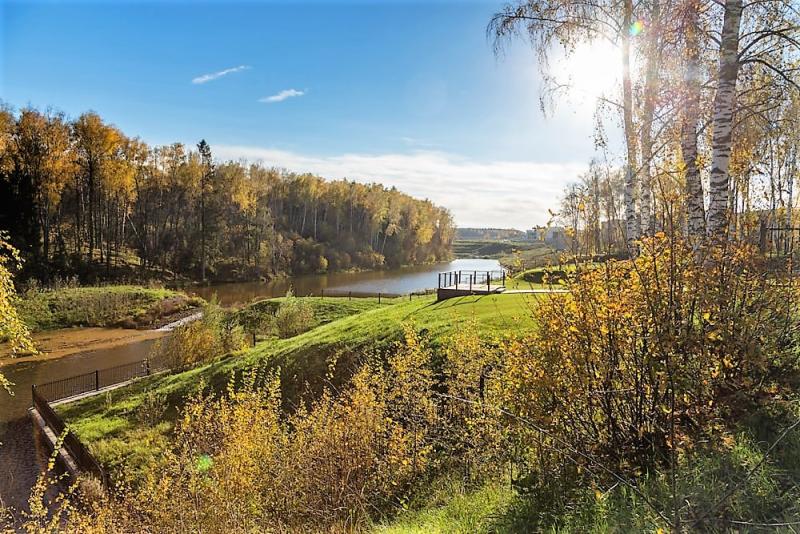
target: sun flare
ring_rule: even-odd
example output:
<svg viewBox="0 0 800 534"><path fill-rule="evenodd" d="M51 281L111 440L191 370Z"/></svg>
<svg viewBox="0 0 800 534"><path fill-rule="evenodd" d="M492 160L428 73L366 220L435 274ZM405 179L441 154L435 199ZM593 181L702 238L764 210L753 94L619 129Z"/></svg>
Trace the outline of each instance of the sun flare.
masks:
<svg viewBox="0 0 800 534"><path fill-rule="evenodd" d="M593 111L601 98L613 98L621 78L620 68L619 49L609 43L597 41L593 43L586 43L579 46L573 51L560 59L551 72L555 83L559 86L565 88L571 102L588 111Z"/></svg>

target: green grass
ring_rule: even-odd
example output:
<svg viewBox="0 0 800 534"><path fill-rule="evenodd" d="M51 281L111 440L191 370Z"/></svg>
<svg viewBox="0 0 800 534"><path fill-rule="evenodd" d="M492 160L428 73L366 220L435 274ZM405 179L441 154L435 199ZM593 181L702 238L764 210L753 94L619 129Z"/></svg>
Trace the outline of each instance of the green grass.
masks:
<svg viewBox="0 0 800 534"><path fill-rule="evenodd" d="M119 326L130 327L147 326L162 317L202 304L202 300L195 297L190 298L183 293L161 288L148 288L137 286L119 285L115 286L66 288L50 290L32 290L25 293L19 301L18 309L24 322L34 331L81 326Z"/></svg>
<svg viewBox="0 0 800 534"><path fill-rule="evenodd" d="M567 533L644 532L670 531L669 526L658 514L671 518L674 502L678 505L683 531L748 532L785 531L778 527L766 528L757 524L800 522L800 428L786 435L769 456L765 452L800 415L799 397L793 399L752 408L744 418L733 421L729 430L731 438L727 445L709 448L701 444L681 455L675 477L678 499L673 500L672 479L664 466L634 479L639 491L655 508L628 487L611 479L594 486L581 479L550 476L543 479L541 485L528 487L523 491L509 489L507 477L504 481L489 480L482 486L465 490L461 481L449 481L437 484L418 504L373 527L379 533L465 532L506 533L551 532ZM731 521L751 522L756 526L737 524ZM760 468L752 471L763 460Z"/></svg>
<svg viewBox="0 0 800 534"><path fill-rule="evenodd" d="M527 258L552 258L554 262L558 260L553 254L552 249L543 243L535 242L518 242L502 241L480 240L457 240L453 242L452 248L454 255L458 258L492 258L496 259L513 258L517 255L523 255Z"/></svg>
<svg viewBox="0 0 800 534"><path fill-rule="evenodd" d="M313 298L313 304L322 317L333 320L292 338L265 341L250 349L185 372L154 377L103 395L60 406L58 410L103 463L112 467L137 465L156 454L159 444L164 444L178 408L201 382L221 390L235 373L256 367L280 368L285 397L290 401L307 392L316 392L322 388L331 362L336 361L334 383L342 383L349 377L364 354L375 347L381 347L401 338L404 323L411 323L419 330L424 329L434 345L459 328L473 328L484 335L498 335L531 327L536 297L529 295L464 296L437 303L432 296L392 299L389 304L380 305L367 299ZM166 395L168 406L163 423L150 429L137 421L136 410L149 390ZM337 312L331 308L337 305L341 307Z"/></svg>
<svg viewBox="0 0 800 534"><path fill-rule="evenodd" d="M501 265L513 271L517 271L550 265L557 265L563 258L564 254L555 251L549 247L540 245L540 246L528 249L520 248L510 253L502 255L499 259Z"/></svg>
<svg viewBox="0 0 800 534"><path fill-rule="evenodd" d="M458 533L469 534L479 532L489 532L497 516L513 503L514 495L506 480L506 485L493 482L477 488L466 489L461 481L445 480L434 482L434 488L426 495L419 508L410 507L388 521L374 525L372 531L381 534L415 534Z"/></svg>
<svg viewBox="0 0 800 534"><path fill-rule="evenodd" d="M331 297L302 297L303 301L310 305L314 313L314 320L311 326L315 328L342 318L399 302L401 298L390 298L382 297L379 303L377 298L369 297L359 298ZM286 297L261 300L244 307L241 311L254 311L260 314L270 314L274 315L281 303L285 301Z"/></svg>

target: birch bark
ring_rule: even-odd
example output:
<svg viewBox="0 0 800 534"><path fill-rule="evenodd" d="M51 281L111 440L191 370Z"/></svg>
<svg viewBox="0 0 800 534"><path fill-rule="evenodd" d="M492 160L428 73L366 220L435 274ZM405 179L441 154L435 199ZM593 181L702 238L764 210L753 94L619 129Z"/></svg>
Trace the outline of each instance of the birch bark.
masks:
<svg viewBox="0 0 800 534"><path fill-rule="evenodd" d="M636 208L637 200L637 175L636 138L633 121L633 101L630 65L630 31L632 23L633 7L632 0L624 0L624 8L622 34L623 88L623 114L624 132L626 141L627 161L625 176L624 199L626 227L626 237L630 249L633 241L639 239L641 232Z"/></svg>
<svg viewBox="0 0 800 534"><path fill-rule="evenodd" d="M684 96L685 100L681 128L681 149L685 173L685 183L687 195L686 212L688 238L697 246L705 236L706 230L704 196L700 172L697 162L698 150L697 145L700 98L699 27L697 5L695 0L689 0L686 36L684 88Z"/></svg>
<svg viewBox="0 0 800 534"><path fill-rule="evenodd" d="M736 85L739 68L738 49L742 10L742 0L725 0L716 94L713 106L712 164L710 178L710 202L708 214L707 232L710 237L719 240L724 239L727 230L729 178L729 168L732 140L732 127L736 101Z"/></svg>

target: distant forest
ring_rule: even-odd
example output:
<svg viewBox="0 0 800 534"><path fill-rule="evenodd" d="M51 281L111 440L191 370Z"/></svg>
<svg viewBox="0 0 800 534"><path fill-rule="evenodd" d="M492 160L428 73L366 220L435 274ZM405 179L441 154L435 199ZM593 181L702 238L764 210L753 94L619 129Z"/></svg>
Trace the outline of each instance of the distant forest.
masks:
<svg viewBox="0 0 800 534"><path fill-rule="evenodd" d="M61 113L24 109L17 113L4 107L0 112L0 230L10 233L12 244L22 251L25 261L23 277L34 277L46 282L54 276L78 275L85 281L129 277L178 277L219 280L268 278L285 273L303 273L360 268L373 269L449 259L454 227L449 210L378 184L363 184L345 180L327 181L310 174L298 174L255 164L215 161L205 140L190 148L179 143L155 147L128 136L93 112L70 121Z"/></svg>

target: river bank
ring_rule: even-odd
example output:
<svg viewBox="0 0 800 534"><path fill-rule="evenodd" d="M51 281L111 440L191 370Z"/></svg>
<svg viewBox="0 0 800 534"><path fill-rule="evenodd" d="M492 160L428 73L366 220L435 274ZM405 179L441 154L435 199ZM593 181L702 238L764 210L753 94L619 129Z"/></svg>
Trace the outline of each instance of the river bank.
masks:
<svg viewBox="0 0 800 534"><path fill-rule="evenodd" d="M109 286L62 287L50 289L32 289L24 292L19 300L17 307L21 318L31 331L36 332L72 327L91 327L156 328L171 320L175 316L202 305L203 301L197 297L193 297L181 292L168 289L126 285L113 285Z"/></svg>

